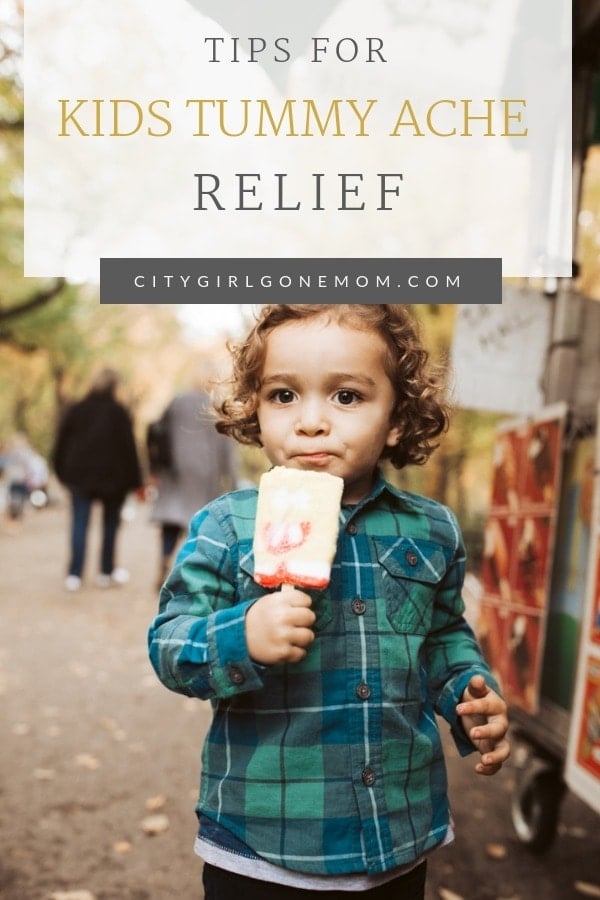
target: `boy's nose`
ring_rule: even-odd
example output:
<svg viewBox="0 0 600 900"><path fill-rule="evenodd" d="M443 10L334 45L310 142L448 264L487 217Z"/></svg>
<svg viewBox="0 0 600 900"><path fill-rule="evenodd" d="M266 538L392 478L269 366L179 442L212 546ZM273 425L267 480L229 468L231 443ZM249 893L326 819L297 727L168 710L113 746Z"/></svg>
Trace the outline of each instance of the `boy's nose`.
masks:
<svg viewBox="0 0 600 900"><path fill-rule="evenodd" d="M312 434L327 433L329 430L329 423L321 403L308 402L301 405L295 424L295 432L301 434Z"/></svg>

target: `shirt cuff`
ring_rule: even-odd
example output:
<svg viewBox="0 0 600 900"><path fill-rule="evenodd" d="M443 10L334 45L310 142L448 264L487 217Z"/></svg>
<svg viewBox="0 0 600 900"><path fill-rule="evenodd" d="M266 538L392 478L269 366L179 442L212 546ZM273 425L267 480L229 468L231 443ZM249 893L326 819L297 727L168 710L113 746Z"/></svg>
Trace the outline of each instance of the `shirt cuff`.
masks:
<svg viewBox="0 0 600 900"><path fill-rule="evenodd" d="M217 696L225 697L262 688L263 682L260 672L265 670L256 664L248 655L246 643L245 618L247 610L253 601L248 601L216 613L208 630L209 658L214 661L211 666L211 676Z"/></svg>
<svg viewBox="0 0 600 900"><path fill-rule="evenodd" d="M440 699L440 710L445 720L449 723L452 736L460 756L465 756L473 752L477 749L465 733L462 723L462 718L456 714L456 706L461 702L463 693L473 675L479 674L483 676L490 687L500 694L500 689L495 680L487 669L475 667L464 672L454 678L445 686Z"/></svg>

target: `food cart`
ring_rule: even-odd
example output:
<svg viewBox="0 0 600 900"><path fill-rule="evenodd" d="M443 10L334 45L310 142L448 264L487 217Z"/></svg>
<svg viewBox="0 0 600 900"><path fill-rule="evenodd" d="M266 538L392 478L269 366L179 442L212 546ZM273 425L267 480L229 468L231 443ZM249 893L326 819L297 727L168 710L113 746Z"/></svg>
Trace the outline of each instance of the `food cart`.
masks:
<svg viewBox="0 0 600 900"><path fill-rule="evenodd" d="M562 796L567 785L600 813L600 613L598 597L598 525L597 440L590 421L582 428L582 418L574 415L565 402L559 402L533 416L505 421L497 430L490 507L485 529L482 575L483 591L477 628L480 641L509 703L512 732L518 743L519 778L512 800L512 820L519 839L537 852L547 848L555 836Z"/></svg>

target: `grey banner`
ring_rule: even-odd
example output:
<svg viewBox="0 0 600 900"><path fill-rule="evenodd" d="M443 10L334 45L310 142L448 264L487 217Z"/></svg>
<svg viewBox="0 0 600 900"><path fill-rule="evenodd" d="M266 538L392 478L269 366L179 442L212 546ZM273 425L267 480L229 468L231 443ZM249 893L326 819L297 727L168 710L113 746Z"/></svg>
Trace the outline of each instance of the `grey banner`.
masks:
<svg viewBox="0 0 600 900"><path fill-rule="evenodd" d="M453 304L500 304L502 300L502 265L499 258L211 258L102 258L100 262L100 303L107 304L161 303L198 304L205 302L324 302L391 302L413 304L430 303Z"/></svg>

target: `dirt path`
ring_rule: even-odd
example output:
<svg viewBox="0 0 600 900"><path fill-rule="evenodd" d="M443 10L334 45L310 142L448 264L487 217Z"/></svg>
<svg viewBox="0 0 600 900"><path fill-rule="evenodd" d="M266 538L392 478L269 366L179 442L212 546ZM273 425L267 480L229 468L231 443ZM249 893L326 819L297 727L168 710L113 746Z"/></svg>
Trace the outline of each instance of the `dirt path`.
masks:
<svg viewBox="0 0 600 900"><path fill-rule="evenodd" d="M200 896L200 867L192 851L195 823L193 810L201 737L206 725L207 705L170 693L159 684L146 659L146 629L155 611L156 532L142 506L134 521L125 523L120 534L120 563L130 569L133 578L127 587L102 590L90 585L77 594L67 594L62 587L66 550L67 511L63 503L38 512L31 510L17 532L0 535L2 559L2 633L0 639L0 686L3 711L0 811L0 896L15 900L42 900L62 891L87 890L97 900L151 900ZM156 814L168 817L168 827L153 836L143 831L146 818ZM89 564L96 563L99 520L92 521Z"/></svg>
<svg viewBox="0 0 600 900"><path fill-rule="evenodd" d="M50 507L38 512L31 509L16 530L0 524L0 706L0 897L4 900L201 900L201 864L193 853L200 744L209 717L209 705L170 693L158 683L146 659L146 629L157 608L154 587L158 536L143 505L121 529L119 562L133 572L130 585L103 591L90 585L77 594L65 593L62 582L66 551L67 509L59 493ZM599 886L600 821L570 794L564 802L560 835L549 858L532 857L517 841L510 822L509 805L514 773L509 766L496 780L476 778L471 761L459 760L450 752L450 772L458 837L455 843L431 861L428 900L562 900L583 896L574 886L576 880ZM93 521L88 571L94 574L99 521ZM484 849L490 842L504 848L505 858L491 859Z"/></svg>

